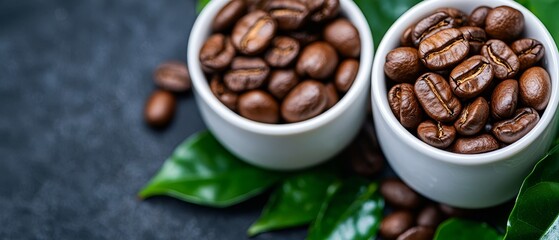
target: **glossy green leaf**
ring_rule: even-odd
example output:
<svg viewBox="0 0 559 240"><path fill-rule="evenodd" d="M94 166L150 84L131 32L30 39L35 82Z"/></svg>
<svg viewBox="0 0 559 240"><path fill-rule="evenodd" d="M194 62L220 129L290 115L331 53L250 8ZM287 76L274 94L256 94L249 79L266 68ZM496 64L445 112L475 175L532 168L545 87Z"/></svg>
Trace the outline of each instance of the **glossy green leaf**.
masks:
<svg viewBox="0 0 559 240"><path fill-rule="evenodd" d="M473 240L471 239L480 240L499 240L503 239L503 236L499 235L496 230L491 227L485 223L482 223L468 220L452 218L447 220L439 225L435 235L434 240Z"/></svg>
<svg viewBox="0 0 559 240"><path fill-rule="evenodd" d="M559 44L559 22L557 16L557 10L559 10L559 0L516 0L523 5L535 14L543 23L547 28L554 38L556 43Z"/></svg>
<svg viewBox="0 0 559 240"><path fill-rule="evenodd" d="M378 191L378 183L372 183L359 179L352 179L342 182L337 182L331 185L328 189L328 196L326 200L323 204L317 217L311 227L307 238L308 240L341 239L351 239L355 240L364 239L370 239L376 236L382 217L382 213L384 206L384 201Z"/></svg>
<svg viewBox="0 0 559 240"><path fill-rule="evenodd" d="M422 1L420 0L353 0L359 7L362 11L366 18L372 31L376 48L379 44L382 38L391 25L406 11L413 6Z"/></svg>
<svg viewBox="0 0 559 240"><path fill-rule="evenodd" d="M549 154L540 161L524 181L521 188L514 207L509 217L507 231L505 238L506 240L537 239L546 234L546 230L550 234L556 234L550 239L559 239L559 235L555 229L558 224L556 220L559 214L559 145L551 150Z"/></svg>
<svg viewBox="0 0 559 240"><path fill-rule="evenodd" d="M211 1L209 0L197 0L196 11L198 13L200 13L205 6Z"/></svg>
<svg viewBox="0 0 559 240"><path fill-rule="evenodd" d="M248 230L248 235L251 236L264 232L308 224L315 219L321 206L325 199L327 194L327 188L337 179L335 173L323 167L318 169L304 172L285 180L281 186L277 188L270 198L263 211L260 217Z"/></svg>
<svg viewBox="0 0 559 240"><path fill-rule="evenodd" d="M160 195L165 195L196 204L218 207L227 207L243 201L260 193L280 180L287 174L264 170L250 165L243 162L227 151L214 137L210 132L205 131L191 137L177 147L171 157L167 159L163 166L157 174L139 194L140 199Z"/></svg>

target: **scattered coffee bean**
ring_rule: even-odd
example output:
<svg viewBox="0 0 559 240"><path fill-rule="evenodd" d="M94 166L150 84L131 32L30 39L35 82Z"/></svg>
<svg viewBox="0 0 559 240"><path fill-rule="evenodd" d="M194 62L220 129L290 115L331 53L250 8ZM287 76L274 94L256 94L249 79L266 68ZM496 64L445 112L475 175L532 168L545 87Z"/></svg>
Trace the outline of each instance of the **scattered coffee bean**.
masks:
<svg viewBox="0 0 559 240"><path fill-rule="evenodd" d="M338 56L334 48L329 44L325 42L314 42L303 49L297 63L296 68L297 73L301 76L309 76L314 79L325 79L331 76L335 70L338 63Z"/></svg>
<svg viewBox="0 0 559 240"><path fill-rule="evenodd" d="M240 115L248 119L260 122L273 124L279 122L279 108L278 104L274 98L268 93L261 90L253 90L245 93L239 96L238 103L238 110Z"/></svg>
<svg viewBox="0 0 559 240"><path fill-rule="evenodd" d="M422 226L417 226L409 229L400 235L397 239L398 240L432 240L434 236L435 232L434 228Z"/></svg>
<svg viewBox="0 0 559 240"><path fill-rule="evenodd" d="M519 83L520 98L523 104L529 107L531 107L538 111L544 110L548 105L551 93L551 82L550 77L546 70L540 67L533 67L528 69L524 72L520 78Z"/></svg>
<svg viewBox="0 0 559 240"><path fill-rule="evenodd" d="M232 0L223 7L218 13L214 19L212 26L213 31L223 31L229 28L238 20L244 15L246 11L247 5L244 0Z"/></svg>
<svg viewBox="0 0 559 240"><path fill-rule="evenodd" d="M260 10L256 10L244 16L236 23L231 36L234 47L243 54L250 55L254 55L260 53L265 50L273 38L277 28L275 20L267 13Z"/></svg>
<svg viewBox="0 0 559 240"><path fill-rule="evenodd" d="M189 91L191 87L191 81L188 69L185 63L175 61L170 61L162 64L157 67L154 74L154 80L156 85L162 89L178 93L185 92Z"/></svg>
<svg viewBox="0 0 559 240"><path fill-rule="evenodd" d="M492 66L486 58L477 54L463 62L453 69L450 75L449 83L455 95L461 98L472 98L479 95L490 86L494 75Z"/></svg>
<svg viewBox="0 0 559 240"><path fill-rule="evenodd" d="M285 98L281 106L281 114L287 122L300 122L314 117L323 112L326 108L328 99L327 98L326 89L322 83L312 80L306 80L297 85Z"/></svg>
<svg viewBox="0 0 559 240"><path fill-rule="evenodd" d="M499 79L506 79L514 77L518 73L520 65L519 60L515 53L508 47L506 43L500 40L493 39L486 42L486 43L482 48L482 53L489 61L493 67L495 73L495 77Z"/></svg>
<svg viewBox="0 0 559 240"><path fill-rule="evenodd" d="M394 179L387 179L382 182L380 187L380 191L383 196L388 204L396 208L403 209L407 209L411 210L420 207L423 202L423 198L413 190L400 180Z"/></svg>
<svg viewBox="0 0 559 240"><path fill-rule="evenodd" d="M518 99L519 92L518 81L511 79L500 82L495 88L492 95L491 100L491 113L494 119L504 119L508 118L513 115L516 110Z"/></svg>
<svg viewBox="0 0 559 240"><path fill-rule="evenodd" d="M299 82L298 77L294 70L290 69L288 70L275 70L271 72L268 85L268 91L275 97L280 100L284 98Z"/></svg>
<svg viewBox="0 0 559 240"><path fill-rule="evenodd" d="M323 35L325 40L329 43L342 55L346 57L356 58L359 57L361 50L361 45L359 33L357 29L346 19L340 18L328 24L324 29Z"/></svg>
<svg viewBox="0 0 559 240"><path fill-rule="evenodd" d="M294 30L300 28L304 24L309 12L306 5L302 2L297 0L271 0L266 7L272 18L276 20L279 29L284 30Z"/></svg>
<svg viewBox="0 0 559 240"><path fill-rule="evenodd" d="M202 47L200 54L200 61L204 72L209 73L213 73L224 70L230 65L236 53L234 48L229 38L221 34L214 34L208 39Z"/></svg>
<svg viewBox="0 0 559 240"><path fill-rule="evenodd" d="M463 35L466 41L467 40L470 46L470 53L473 54L479 54L483 45L485 44L486 38L486 33L482 28L470 26L465 26L458 29L463 33Z"/></svg>
<svg viewBox="0 0 559 240"><path fill-rule="evenodd" d="M478 97L472 102L464 108L460 115L460 116L454 124L456 131L460 134L466 136L472 136L479 133L482 129L483 130L489 118L490 112L489 104L487 102L483 97Z"/></svg>
<svg viewBox="0 0 559 240"><path fill-rule="evenodd" d="M499 148L499 144L495 138L489 134L483 134L481 135L472 137L464 138L458 138L455 142L451 148L452 152L464 154L472 154L483 153L495 150Z"/></svg>
<svg viewBox="0 0 559 240"><path fill-rule="evenodd" d="M144 113L144 119L150 126L159 128L164 127L169 124L173 117L175 112L176 106L176 101L175 96L171 93L167 91L161 90L156 90L151 95L146 103Z"/></svg>
<svg viewBox="0 0 559 240"><path fill-rule="evenodd" d="M262 59L258 58L236 57L233 61L231 65L231 69L224 74L224 81L227 87L232 90L238 92L255 89L263 85L269 75L270 69Z"/></svg>
<svg viewBox="0 0 559 240"><path fill-rule="evenodd" d="M542 43L534 39L529 38L525 38L516 41L512 43L511 48L518 57L520 64L520 71L525 70L533 66L543 58L545 50Z"/></svg>
<svg viewBox="0 0 559 240"><path fill-rule="evenodd" d="M270 66L275 67L282 68L292 64L296 58L299 54L300 48L298 41L289 37L285 37L277 37L272 41L271 48L267 52L265 56L265 60Z"/></svg>
<svg viewBox="0 0 559 240"><path fill-rule="evenodd" d="M435 205L431 204L422 209L418 214L417 219L417 225L420 226L431 227L436 228L445 218L443 214L439 208Z"/></svg>
<svg viewBox="0 0 559 240"><path fill-rule="evenodd" d="M460 102L453 94L450 86L446 80L440 75L432 73L426 73L418 78L415 84L414 89L416 95L425 112L433 119L437 121L446 122L454 121L460 114L462 107Z"/></svg>
<svg viewBox="0 0 559 240"><path fill-rule="evenodd" d="M518 140L527 134L531 130L535 127L539 120L539 115L535 109L529 108L522 108L517 111L511 119L498 122L494 124L492 131L493 135L500 141L510 144Z"/></svg>
<svg viewBox="0 0 559 240"><path fill-rule="evenodd" d="M357 76L359 69L359 61L352 59L347 59L342 61L339 66L336 72L334 82L336 87L340 92L345 93L349 90Z"/></svg>
<svg viewBox="0 0 559 240"><path fill-rule="evenodd" d="M470 16L469 15L468 22L470 26L473 26L483 28L485 28L485 24L486 18L489 12L492 8L485 6L481 6L475 9L474 9Z"/></svg>
<svg viewBox="0 0 559 240"><path fill-rule="evenodd" d="M223 83L220 75L216 74L212 77L212 78L210 82L210 89L215 96L227 107L232 110L235 111L237 110L237 105L238 97L237 93L234 92L227 88L224 83Z"/></svg>
<svg viewBox="0 0 559 240"><path fill-rule="evenodd" d="M525 22L523 14L519 11L515 9L508 6L499 6L489 11L486 18L485 23L486 24L485 29L488 35L493 38L499 39L505 41L509 41L518 38L523 31Z"/></svg>
<svg viewBox="0 0 559 240"><path fill-rule="evenodd" d="M421 107L415 95L413 85L407 83L403 83L394 86L389 92L388 101L392 111L396 117L404 127L414 129L418 126L421 121L423 117L423 112Z"/></svg>
<svg viewBox="0 0 559 240"><path fill-rule="evenodd" d="M395 239L403 233L414 225L414 221L412 213L407 211L396 211L386 216L382 221L380 225L379 232L380 236L384 239L390 240Z"/></svg>
<svg viewBox="0 0 559 240"><path fill-rule="evenodd" d="M399 82L404 82L413 83L424 69L424 67L420 59L418 52L415 48L409 47L400 47L390 51L386 57L386 61L384 67L384 71L387 76L392 80Z"/></svg>
<svg viewBox="0 0 559 240"><path fill-rule="evenodd" d="M443 125L443 124L439 122L435 122L431 120L423 121L418 127L417 132L418 137L423 141L431 146L443 149L451 145L454 141L456 137L456 129L452 126Z"/></svg>
<svg viewBox="0 0 559 240"><path fill-rule="evenodd" d="M470 50L470 45L460 30L453 28L449 28L438 32L420 42L418 49L419 53L419 56L424 64L431 70L442 70L456 65L464 59L466 58Z"/></svg>

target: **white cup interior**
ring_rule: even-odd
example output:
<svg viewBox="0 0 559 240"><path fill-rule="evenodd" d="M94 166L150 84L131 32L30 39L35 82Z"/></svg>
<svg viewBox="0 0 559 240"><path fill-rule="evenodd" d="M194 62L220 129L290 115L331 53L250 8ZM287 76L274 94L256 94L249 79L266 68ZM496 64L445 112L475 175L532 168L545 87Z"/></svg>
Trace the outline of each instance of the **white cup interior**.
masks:
<svg viewBox="0 0 559 240"><path fill-rule="evenodd" d="M433 0L421 2L401 16L386 33L377 50L372 72L372 104L377 106L382 117L397 133L402 142L407 146L415 149L433 158L455 164L466 165L482 165L509 158L522 151L545 131L546 131L556 113L559 101L559 60L557 47L552 37L545 27L537 17L524 7L516 2L508 0L448 0L444 1ZM536 39L545 46L545 56L542 60L542 64L550 74L552 85L550 101L538 124L525 136L516 142L504 148L487 153L477 154L457 154L438 149L427 144L417 138L401 125L391 111L387 99L388 90L386 85L388 80L385 76L383 68L385 61L385 57L389 51L399 46L400 37L406 28L441 7L452 7L457 8L469 14L474 8L484 5L492 7L507 5L520 10L524 15L526 23L524 36Z"/></svg>

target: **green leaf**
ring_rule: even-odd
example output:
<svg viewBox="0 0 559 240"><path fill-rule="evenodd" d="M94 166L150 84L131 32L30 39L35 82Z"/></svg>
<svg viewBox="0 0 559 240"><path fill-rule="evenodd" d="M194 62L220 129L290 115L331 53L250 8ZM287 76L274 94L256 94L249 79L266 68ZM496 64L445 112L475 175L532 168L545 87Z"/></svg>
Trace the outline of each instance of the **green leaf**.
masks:
<svg viewBox="0 0 559 240"><path fill-rule="evenodd" d="M559 0L516 0L523 5L535 14L543 23L554 38L556 43L559 44L559 22L557 19L557 9L559 9Z"/></svg>
<svg viewBox="0 0 559 240"><path fill-rule="evenodd" d="M559 214L559 145L551 150L535 167L524 181L521 188L514 207L509 217L507 226L506 240L527 239L537 239L544 235L549 228L548 234L554 234L552 239L559 239L559 235L556 229L559 225L556 220Z"/></svg>
<svg viewBox="0 0 559 240"><path fill-rule="evenodd" d="M351 179L344 182L337 182L332 184L328 189L328 196L326 200L323 204L317 217L309 231L308 240L322 239L352 239L356 240L363 239L370 239L376 236L382 217L382 213L384 205L384 201L378 192L378 183L373 183L369 184L365 181L361 179Z"/></svg>
<svg viewBox="0 0 559 240"><path fill-rule="evenodd" d="M422 1L420 0L355 0L354 2L357 4L364 14L371 28L373 34L375 45L375 49L379 44L384 35L391 25L406 11L413 6Z"/></svg>
<svg viewBox="0 0 559 240"><path fill-rule="evenodd" d="M495 229L492 228L485 223L476 222L468 220L452 218L447 220L439 225L435 235L434 240L469 240L473 239L480 240L499 240L503 239L503 236L500 236Z"/></svg>
<svg viewBox="0 0 559 240"><path fill-rule="evenodd" d="M202 10L210 1L211 0L197 0L196 11L199 14Z"/></svg>
<svg viewBox="0 0 559 240"><path fill-rule="evenodd" d="M244 163L226 150L214 137L210 132L204 131L189 138L177 147L171 157L167 159L163 166L157 174L139 194L139 198L147 198L152 196L163 195L174 197L187 202L214 207L227 207L243 201L260 193L283 178L287 174L264 170Z"/></svg>
<svg viewBox="0 0 559 240"><path fill-rule="evenodd" d="M260 217L248 230L248 235L253 236L259 233L307 224L316 218L321 205L326 197L328 186L336 180L336 175L324 167L318 169L304 172L285 180L281 186L275 190L265 207Z"/></svg>

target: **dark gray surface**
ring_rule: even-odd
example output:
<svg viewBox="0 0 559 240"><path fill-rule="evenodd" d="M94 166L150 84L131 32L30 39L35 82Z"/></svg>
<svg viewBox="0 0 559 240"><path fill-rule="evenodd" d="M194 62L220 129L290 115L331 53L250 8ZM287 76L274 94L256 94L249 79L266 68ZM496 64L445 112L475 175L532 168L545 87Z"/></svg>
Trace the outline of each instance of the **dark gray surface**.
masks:
<svg viewBox="0 0 559 240"><path fill-rule="evenodd" d="M191 95L181 98L175 122L165 131L154 131L145 126L141 117L144 101L154 88L151 79L152 71L158 63L170 59L185 60L187 39L195 16L195 0L164 0L160 1L106 0L75 1L69 0L2 0L0 4L0 239L244 239L246 229L258 216L267 196L263 196L244 204L223 210L200 207L168 198L155 198L142 202L136 199L135 194L157 170L175 146L192 133L205 128ZM305 235L305 229L264 234L255 239L302 239Z"/></svg>

